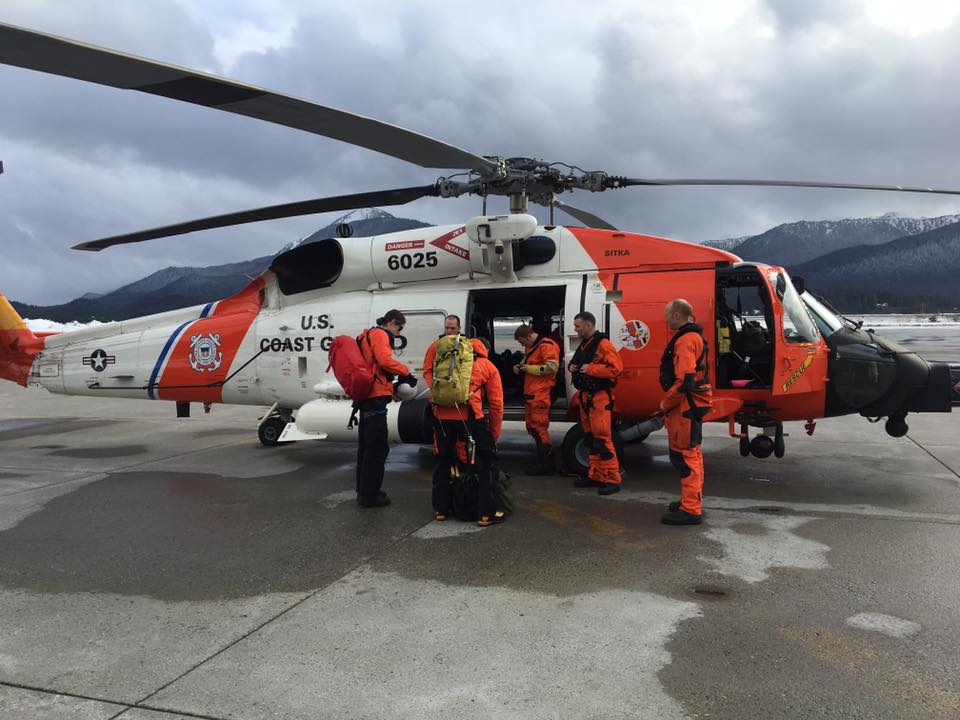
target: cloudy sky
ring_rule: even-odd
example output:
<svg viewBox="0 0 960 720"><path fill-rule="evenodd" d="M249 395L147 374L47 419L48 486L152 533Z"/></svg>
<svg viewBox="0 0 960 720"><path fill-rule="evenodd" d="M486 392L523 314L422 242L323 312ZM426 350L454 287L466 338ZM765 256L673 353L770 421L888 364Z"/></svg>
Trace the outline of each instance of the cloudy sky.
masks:
<svg viewBox="0 0 960 720"><path fill-rule="evenodd" d="M631 176L776 178L959 187L960 113L960 5L952 0L681 0L668 4L648 0L454 3L429 2L256 0L0 0L0 21L229 77L398 124L482 154L533 156ZM331 221L330 215L243 226L86 254L67 249L76 242L219 213L308 198L432 182L438 173L309 134L176 101L0 66L0 250L0 290L13 299L42 304L62 302L89 291L105 292L165 266L214 264L267 254ZM694 241L753 234L785 221L880 215L889 211L928 216L960 212L960 199L846 191L775 189L657 188L563 197L627 229ZM459 222L479 213L478 199L424 200L390 212L435 223Z"/></svg>

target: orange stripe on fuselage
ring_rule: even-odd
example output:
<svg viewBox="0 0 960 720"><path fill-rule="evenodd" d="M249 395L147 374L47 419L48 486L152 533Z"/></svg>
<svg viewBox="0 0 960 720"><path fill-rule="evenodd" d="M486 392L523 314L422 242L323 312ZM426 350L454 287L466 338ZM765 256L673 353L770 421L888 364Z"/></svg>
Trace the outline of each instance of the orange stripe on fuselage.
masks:
<svg viewBox="0 0 960 720"><path fill-rule="evenodd" d="M222 384L226 379L242 343L260 310L264 283L263 278L257 278L254 282L230 298L220 301L211 315L194 322L184 331L170 354L157 386L157 395L159 399L189 402L222 402Z"/></svg>

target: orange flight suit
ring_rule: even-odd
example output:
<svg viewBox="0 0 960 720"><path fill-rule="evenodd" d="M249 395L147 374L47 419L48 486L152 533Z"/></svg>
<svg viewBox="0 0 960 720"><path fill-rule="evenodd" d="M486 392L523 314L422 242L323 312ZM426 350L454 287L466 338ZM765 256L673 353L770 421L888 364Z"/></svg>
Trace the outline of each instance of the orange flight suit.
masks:
<svg viewBox="0 0 960 720"><path fill-rule="evenodd" d="M394 393L393 382L394 378L406 376L410 374L408 367L393 357L392 339L394 335L382 328L371 328L362 332L358 338L362 355L367 362L372 362L374 369L374 384L368 399L373 399L383 397L392 398Z"/></svg>
<svg viewBox="0 0 960 720"><path fill-rule="evenodd" d="M374 367L374 384L369 397L356 405L359 415L356 491L361 504L368 504L377 502L381 494L386 459L389 453L387 415L387 407L393 396L393 378L410 375L408 367L393 357L392 348L393 334L384 328L376 327L364 331L357 337L363 358Z"/></svg>
<svg viewBox="0 0 960 720"><path fill-rule="evenodd" d="M549 431L549 418L551 403L551 393L556 381L556 374L559 368L560 348L553 340L540 336L525 354L524 362L525 370L524 380L525 420L528 433L538 441L538 445L551 446Z"/></svg>
<svg viewBox="0 0 960 720"><path fill-rule="evenodd" d="M664 353L661 363L661 384L666 392L660 407L666 410L665 423L668 432L671 463L681 472L681 492L680 509L697 517L702 514L703 460L701 448L703 419L712 405L712 390L708 382L708 353L700 326L689 322L677 331Z"/></svg>
<svg viewBox="0 0 960 720"><path fill-rule="evenodd" d="M612 438L612 412L614 401L612 387L624 368L618 352L611 342L601 334L598 340L596 332L592 337L582 342L570 363L580 365L580 372L589 377L600 381L606 388L594 390L579 389L579 403L581 424L591 443L589 457L588 478L596 482L618 484L621 480L618 461ZM596 349L590 358L590 347L595 344ZM579 361L585 359L585 365Z"/></svg>

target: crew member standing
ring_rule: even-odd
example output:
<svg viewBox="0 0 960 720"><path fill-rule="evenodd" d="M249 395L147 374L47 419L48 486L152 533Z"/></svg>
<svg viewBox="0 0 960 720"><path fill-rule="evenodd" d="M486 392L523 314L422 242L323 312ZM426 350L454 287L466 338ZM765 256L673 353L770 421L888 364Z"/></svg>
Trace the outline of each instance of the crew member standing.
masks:
<svg viewBox="0 0 960 720"><path fill-rule="evenodd" d="M574 484L578 487L598 487L598 495L609 495L619 491L621 479L618 460L612 438L613 388L623 369L622 362L616 349L603 333L597 332L595 326L595 316L589 312L581 312L575 316L574 325L581 342L568 366L574 386L580 391L578 395L581 423L589 450L589 467L587 477L579 477Z"/></svg>
<svg viewBox="0 0 960 720"><path fill-rule="evenodd" d="M670 329L676 331L662 354L660 369L660 382L665 394L660 406L665 413L665 422L669 437L669 454L671 462L681 475L681 499L671 503L661 522L670 525L692 525L702 523L703 458L701 448L703 419L712 405L712 393L708 373L708 350L702 327L694 322L692 305L683 299L674 299L665 306L665 317Z"/></svg>
<svg viewBox="0 0 960 720"><path fill-rule="evenodd" d="M428 347L423 362L422 370L427 387L432 386L432 371L434 363L436 359L437 348L436 347L437 341L433 341ZM460 317L454 314L450 314L445 317L442 337L461 334L461 322ZM457 444L457 454L461 462L466 462L466 453L464 443L460 440ZM440 443L435 433L434 440L434 456L439 455L440 451Z"/></svg>
<svg viewBox="0 0 960 720"><path fill-rule="evenodd" d="M527 476L553 475L556 467L553 449L549 432L549 418L551 403L551 393L555 383L560 361L560 348L552 339L538 335L529 325L520 325L515 332L515 338L525 349L524 361L514 367L514 373L518 375L523 374L523 386L525 403L524 414L527 431L536 442L537 461L525 471Z"/></svg>
<svg viewBox="0 0 960 720"><path fill-rule="evenodd" d="M432 405L435 421L436 440L439 446L438 460L433 477L432 502L436 520L444 521L451 508L451 469L457 465L457 443L472 439L475 444L476 460L478 464L478 525L484 527L500 522L505 515L496 509L495 486L499 473L496 445L502 430L504 402L500 373L488 358L488 348L481 339L471 339L474 355L467 402L463 405L449 406ZM489 406L489 418L484 418L483 403L484 396Z"/></svg>
<svg viewBox="0 0 960 720"><path fill-rule="evenodd" d="M385 464L389 451L387 421L387 406L394 395L393 380L397 378L411 385L416 385L416 380L405 365L394 358L392 350L394 337L402 332L405 324L405 317L399 310L393 309L377 320L377 326L364 331L357 338L363 358L373 366L374 374L373 388L368 398L358 403L359 419L359 433L356 480L357 502L362 507L382 507L390 504L390 498L381 490Z"/></svg>
<svg viewBox="0 0 960 720"><path fill-rule="evenodd" d="M461 334L461 323L460 319L457 315L451 314L446 316L444 321L443 336L457 335ZM432 368L436 357L436 340L429 345L425 355L422 370L425 374L432 372ZM424 377L428 386L430 385L431 379Z"/></svg>

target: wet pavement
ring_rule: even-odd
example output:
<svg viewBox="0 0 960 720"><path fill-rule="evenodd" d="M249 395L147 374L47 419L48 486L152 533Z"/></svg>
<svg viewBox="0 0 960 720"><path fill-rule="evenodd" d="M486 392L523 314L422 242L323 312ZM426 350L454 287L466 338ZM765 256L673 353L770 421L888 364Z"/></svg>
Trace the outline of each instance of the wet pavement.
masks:
<svg viewBox="0 0 960 720"><path fill-rule="evenodd" d="M607 499L572 487L569 478L525 478L529 438L512 432L501 445L504 464L513 476L520 506L508 523L492 528L430 521L430 456L411 446L392 449L385 484L394 501L388 509L360 510L353 500L352 446L317 442L269 449L258 446L253 429L259 408L215 407L213 413L177 421L171 404L63 398L2 383L0 401L0 717L168 720L175 718L958 718L960 710L960 414L911 416L909 436L896 440L858 416L819 422L813 438L798 424L789 427L785 459L743 459L722 426L708 427L706 523L693 529L661 526L658 515L678 489L662 433L627 448L625 489Z"/></svg>

